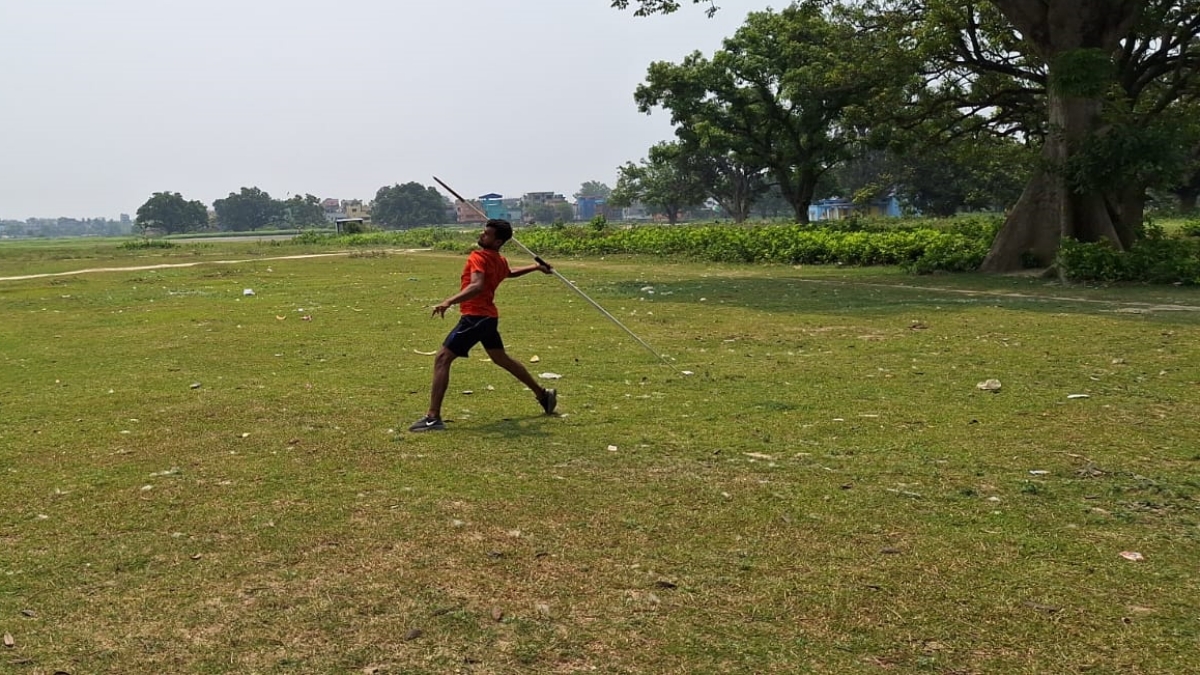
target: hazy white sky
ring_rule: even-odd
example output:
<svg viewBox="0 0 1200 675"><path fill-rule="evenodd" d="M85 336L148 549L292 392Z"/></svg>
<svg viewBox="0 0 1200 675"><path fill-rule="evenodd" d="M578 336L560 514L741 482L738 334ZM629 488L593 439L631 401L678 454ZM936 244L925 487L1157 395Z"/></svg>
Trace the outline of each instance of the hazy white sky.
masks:
<svg viewBox="0 0 1200 675"><path fill-rule="evenodd" d="M208 204L243 187L257 186L277 198L308 193L323 197L372 199L378 187L413 181L432 186L436 174L466 196L553 190L571 196L585 179L615 184L616 166L643 157L650 144L672 137L667 113L638 114L631 96L653 60L679 60L694 49L710 53L741 24L747 12L767 8L766 0L719 0L720 12L711 20L694 4L671 16L643 18L613 9L603 0L0 0L0 218L116 216L134 212L155 191L172 191Z"/></svg>

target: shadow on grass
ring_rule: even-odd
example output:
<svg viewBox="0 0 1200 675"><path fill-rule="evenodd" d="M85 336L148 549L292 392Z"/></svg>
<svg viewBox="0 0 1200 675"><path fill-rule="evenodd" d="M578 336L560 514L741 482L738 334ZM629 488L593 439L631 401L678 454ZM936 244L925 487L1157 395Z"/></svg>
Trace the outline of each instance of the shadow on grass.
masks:
<svg viewBox="0 0 1200 675"><path fill-rule="evenodd" d="M1140 320L1151 314L1155 320L1184 324L1200 324L1200 294L1178 289L1153 289L1154 297L1148 297L1146 288L1093 289L1050 286L1043 281L1000 278L990 287L980 281L990 279L976 275L958 276L914 277L910 280L837 280L739 276L674 279L664 283L648 283L644 281L620 281L608 285L606 290L614 296L643 299L655 303L702 303L709 307L725 305L776 313L889 316L911 314L914 309L935 306L943 310L976 307L990 307L1007 310L1095 315L1104 314L1132 320Z"/></svg>
<svg viewBox="0 0 1200 675"><path fill-rule="evenodd" d="M509 439L523 439L549 437L551 433L546 430L546 424L558 423L559 415L531 414L527 416L515 417L508 417L483 423L461 422L457 423L459 430L468 430L473 433Z"/></svg>

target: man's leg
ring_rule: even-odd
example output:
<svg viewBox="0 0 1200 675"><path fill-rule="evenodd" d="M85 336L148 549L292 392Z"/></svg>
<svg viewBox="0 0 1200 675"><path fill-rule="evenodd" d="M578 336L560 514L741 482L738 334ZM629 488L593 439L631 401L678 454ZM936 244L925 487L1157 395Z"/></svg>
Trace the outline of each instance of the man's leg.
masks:
<svg viewBox="0 0 1200 675"><path fill-rule="evenodd" d="M449 386L451 364L457 357L452 351L443 345L436 354L433 372L430 406L426 417L441 419L441 410L445 394Z"/></svg>
<svg viewBox="0 0 1200 675"><path fill-rule="evenodd" d="M493 362L506 370L527 386L535 395L539 403L545 408L547 407L545 402L548 396L554 396L549 389L543 388L521 363L510 357L502 347L500 348L489 348L485 350ZM554 406L550 405L545 412L549 413L553 411Z"/></svg>

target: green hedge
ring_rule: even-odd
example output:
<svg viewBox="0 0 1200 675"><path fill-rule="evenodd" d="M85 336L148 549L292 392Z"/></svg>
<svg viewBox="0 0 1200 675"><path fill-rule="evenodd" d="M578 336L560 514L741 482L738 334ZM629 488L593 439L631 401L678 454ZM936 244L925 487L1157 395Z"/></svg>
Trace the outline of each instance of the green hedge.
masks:
<svg viewBox="0 0 1200 675"><path fill-rule="evenodd" d="M1083 243L1073 240L1063 241L1058 254L1058 265L1067 279L1080 282L1117 282L1174 283L1189 285L1200 284L1200 241L1154 236L1138 241L1126 252L1118 251L1108 242Z"/></svg>
<svg viewBox="0 0 1200 675"><path fill-rule="evenodd" d="M596 232L574 227L558 229L539 228L522 230L518 234L523 243L532 249L550 254L569 255L641 254L684 257L720 262L763 262L789 264L901 265L919 273L938 271L964 271L976 269L985 256L999 224L972 222L935 229L921 226L896 227L884 229L847 225L765 225L748 227L728 225L640 226Z"/></svg>
<svg viewBox="0 0 1200 675"><path fill-rule="evenodd" d="M549 255L595 255L634 254L681 257L718 262L801 264L898 265L917 273L975 270L981 263L1000 225L999 218L975 216L941 220L852 219L808 225L776 224L745 226L727 224L607 226L600 228L589 225L517 228L516 237L532 250ZM475 243L478 232L445 227L336 236L307 233L292 240L298 244L331 243L352 246L393 246L467 250Z"/></svg>

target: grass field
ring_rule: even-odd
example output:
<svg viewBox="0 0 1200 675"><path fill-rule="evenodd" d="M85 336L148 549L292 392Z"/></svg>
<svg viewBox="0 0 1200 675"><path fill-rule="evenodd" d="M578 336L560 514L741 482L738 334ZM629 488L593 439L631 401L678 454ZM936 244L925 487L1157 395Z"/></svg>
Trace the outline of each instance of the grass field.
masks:
<svg viewBox="0 0 1200 675"><path fill-rule="evenodd" d="M563 273L678 365L668 369L553 278L536 275L510 281L498 293L507 350L536 373L559 373L560 416L544 417L530 393L478 353L454 366L443 434L403 432L427 407L431 356L452 323L428 318L429 307L456 290L462 255L373 251L304 259L271 259L320 250L219 242L140 253L95 243L0 248L0 277L104 267L203 262L193 266L0 281L0 580L0 673L1052 673L1200 673L1200 292L1190 288L1067 288L1029 277L909 276L887 269L712 265L626 257L558 261ZM1003 383L998 393L976 388L990 377Z"/></svg>

